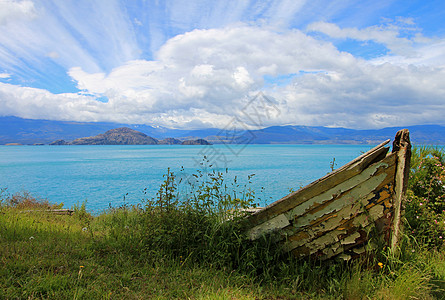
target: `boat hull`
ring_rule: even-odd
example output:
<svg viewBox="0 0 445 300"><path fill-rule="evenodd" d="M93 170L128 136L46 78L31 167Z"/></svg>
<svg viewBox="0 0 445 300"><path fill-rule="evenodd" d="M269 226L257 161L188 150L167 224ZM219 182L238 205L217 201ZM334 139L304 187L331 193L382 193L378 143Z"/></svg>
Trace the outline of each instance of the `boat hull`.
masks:
<svg viewBox="0 0 445 300"><path fill-rule="evenodd" d="M406 189L407 173L409 169L410 148L409 133L406 129L397 133L393 146L393 151L389 153L388 140L335 171L322 178L260 210L249 216L247 233L250 239L254 240L264 235L273 234L284 250L292 253L298 257L311 257L323 260L335 257L349 259L362 254L373 247L370 239L382 241L392 247L396 248L400 231L401 200Z"/></svg>

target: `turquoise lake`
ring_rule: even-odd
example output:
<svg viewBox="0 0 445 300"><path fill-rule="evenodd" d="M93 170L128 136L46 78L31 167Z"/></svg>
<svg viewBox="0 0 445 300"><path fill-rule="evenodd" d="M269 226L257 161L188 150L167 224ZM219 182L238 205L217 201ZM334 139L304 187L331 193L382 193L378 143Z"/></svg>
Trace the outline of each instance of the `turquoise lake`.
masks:
<svg viewBox="0 0 445 300"><path fill-rule="evenodd" d="M373 147L373 145L241 145L179 146L168 145L162 146L127 146L0 146L0 188L5 190L10 194L26 191L37 197L46 198L53 203L64 203L65 209L87 200L87 210L97 213L111 206L115 207L124 204L139 204L144 197L144 188L150 197L154 197L169 167L180 178L187 178L198 170L205 173L213 169L220 171L229 170L225 177L230 184L236 176L241 190L246 183L248 175L255 174L249 187L255 191L261 205L268 204L288 194L290 189L297 189L331 172L331 163L335 157L335 168L339 167ZM212 168L204 168L201 164L205 155Z"/></svg>

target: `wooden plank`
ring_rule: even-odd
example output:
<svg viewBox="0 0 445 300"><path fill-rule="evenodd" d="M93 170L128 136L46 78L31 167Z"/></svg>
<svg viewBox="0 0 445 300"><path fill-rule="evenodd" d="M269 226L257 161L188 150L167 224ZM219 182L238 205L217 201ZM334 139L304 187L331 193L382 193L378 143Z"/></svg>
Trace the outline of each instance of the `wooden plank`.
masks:
<svg viewBox="0 0 445 300"><path fill-rule="evenodd" d="M283 214L281 214L251 229L247 232L249 239L254 240L264 235L274 231L278 229L284 228L290 224L289 219Z"/></svg>
<svg viewBox="0 0 445 300"><path fill-rule="evenodd" d="M379 232L395 252L398 243L401 229L402 202L407 186L411 148L408 130L402 130L397 133L392 153L387 155L388 150L385 146L389 141L383 143L342 167L305 187L281 199L248 217L248 235L253 239L273 231L278 231L276 242L281 243L284 250L292 252L297 256L309 256L326 259L336 256L348 259L365 252L369 238L368 234L371 229Z"/></svg>
<svg viewBox="0 0 445 300"><path fill-rule="evenodd" d="M363 213L368 215L371 208L377 205L382 205L385 215L390 212L393 194L393 182L395 167L393 166L386 172L389 172L389 176L376 189L370 193L365 193L356 201L352 207L346 206L339 210L323 216L310 223L305 227L299 228L294 228L293 226L289 226L283 230L283 235L288 241L296 246L301 245L325 233L335 229L347 229L351 227L351 222L348 221ZM358 194L360 194L360 188L357 187Z"/></svg>
<svg viewBox="0 0 445 300"><path fill-rule="evenodd" d="M41 212L54 214L59 215L72 215L74 212L74 210L68 209L50 209L46 210L25 210L21 212L26 213L28 213Z"/></svg>
<svg viewBox="0 0 445 300"><path fill-rule="evenodd" d="M342 167L314 182L291 194L286 196L251 215L249 219L250 226L253 227L273 218L306 201L332 188L338 184L360 173L371 164L384 158L389 149L384 146L390 142L388 140L355 159Z"/></svg>
<svg viewBox="0 0 445 300"><path fill-rule="evenodd" d="M350 220L354 226L352 226L349 234L347 229L336 229L313 240L298 247L289 250L298 257L313 255L317 253L322 256L321 259L327 259L339 254L344 251L345 245L356 245L356 241L360 238L362 238L362 235L357 235L356 232L360 231L366 231L370 226L374 226L374 219L369 218L366 214L362 214L357 217ZM370 209L370 214L377 219L385 216L382 206L378 205ZM359 244L361 245L365 240L361 240ZM283 249L288 250L288 248Z"/></svg>
<svg viewBox="0 0 445 300"><path fill-rule="evenodd" d="M323 220L315 225L309 226L296 231L294 227L283 231L283 233L288 235L287 241L285 243L284 247L285 251L289 251L295 248L308 243L315 239L332 231L336 230L340 232L346 230L359 226L362 226L381 218L380 211L386 214L385 200L392 197L392 193L382 193L386 197L370 204L370 199L371 201L374 195L366 195L358 200L352 207L346 207L329 215L330 219L323 216ZM387 184L386 185L378 188L377 194L380 195L380 192L386 190ZM367 204L369 208L365 212L363 209ZM382 208L373 208L379 206Z"/></svg>
<svg viewBox="0 0 445 300"><path fill-rule="evenodd" d="M295 218L294 226L298 226L298 224L310 224L304 215L311 214L314 218L327 211L329 209L353 204L355 200L362 196L370 193L377 187L389 176L391 165L388 165L395 160L391 159L376 163L361 173L344 182L341 183L320 195L313 198L285 213L290 219ZM319 209L320 206L324 206L323 209ZM340 200L341 197L343 201Z"/></svg>
<svg viewBox="0 0 445 300"><path fill-rule="evenodd" d="M371 192L389 177L393 176L393 172L387 170L395 166L395 155L390 155L383 160L374 164L362 172L346 181L341 183L319 195L314 197L290 210L250 229L247 233L250 239L257 239L262 234L266 234L272 231L284 228L290 224L295 228L303 227L308 225L322 215L326 215L333 211L341 210L342 206L351 206L362 195L366 195ZM394 179L390 178L390 182ZM339 199L346 195L343 199Z"/></svg>

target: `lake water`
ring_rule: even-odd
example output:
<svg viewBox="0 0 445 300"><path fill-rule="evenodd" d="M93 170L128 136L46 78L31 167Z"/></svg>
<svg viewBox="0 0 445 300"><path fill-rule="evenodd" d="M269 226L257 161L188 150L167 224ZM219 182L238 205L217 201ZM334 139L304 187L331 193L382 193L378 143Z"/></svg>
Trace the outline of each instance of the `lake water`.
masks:
<svg viewBox="0 0 445 300"><path fill-rule="evenodd" d="M0 188L6 188L9 194L26 191L37 197L46 198L53 203L64 203L64 207L69 208L76 204L87 200L87 210L98 213L110 205L117 206L124 204L139 204L144 197L144 188L150 196L155 196L168 167L180 177L185 178L198 170L207 171L200 164L205 154L212 168L222 171L228 170L226 177L230 180L236 176L241 185L247 183L247 175L255 174L249 186L255 191L261 205L268 204L288 194L290 189L297 189L327 174L331 169L330 165L334 158L337 168L373 147L369 145L248 145L176 146L172 145L140 146L0 146Z"/></svg>

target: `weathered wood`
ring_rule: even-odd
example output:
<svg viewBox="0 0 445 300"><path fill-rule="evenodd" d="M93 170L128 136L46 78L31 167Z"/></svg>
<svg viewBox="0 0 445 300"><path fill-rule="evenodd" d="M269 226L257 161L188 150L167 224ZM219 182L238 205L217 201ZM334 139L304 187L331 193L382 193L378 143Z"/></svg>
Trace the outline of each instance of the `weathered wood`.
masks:
<svg viewBox="0 0 445 300"><path fill-rule="evenodd" d="M379 191L382 191L376 195L382 193L386 195L378 200L378 202L370 203L370 196L360 198L352 207L345 207L340 210L325 216L319 220L314 225L310 225L295 231L295 228L285 229L284 228L283 233L288 236L283 247L288 251L296 247L300 246L309 242L316 238L335 230L348 230L358 226L364 226L379 219L388 212L386 210L392 206L385 203L392 195L386 191L386 186ZM363 207L367 207L366 212L363 211Z"/></svg>
<svg viewBox="0 0 445 300"><path fill-rule="evenodd" d="M284 248L289 250L309 242L313 239L317 238L334 230L349 230L359 226L363 226L381 218L383 216L380 213L386 214L391 207L389 203L392 196L391 187L387 184L378 188L374 194L368 195L361 197L351 206L344 207L337 211L331 213L320 218L315 222L310 224L303 228L299 228L296 232L294 228L285 229L283 233L288 235Z"/></svg>
<svg viewBox="0 0 445 300"><path fill-rule="evenodd" d="M278 233L275 238L277 243L281 243L284 250L291 252L298 257L305 256L317 257L319 259L327 259L338 255L346 259L359 255L365 252L370 230L381 233L392 246L397 244L400 231L401 204L406 187L409 169L410 150L409 135L408 130L402 130L397 133L392 153L387 154L389 149L385 146L390 141L388 140L335 171L299 190L252 214L248 219L247 235L252 239L256 239L262 235L274 232Z"/></svg>
<svg viewBox="0 0 445 300"><path fill-rule="evenodd" d="M390 148L383 147L388 144L390 140L387 140L349 163L329 174L295 192L290 194L258 211L252 215L249 219L250 224L253 226L260 224L294 207L299 204L304 202L316 196L324 191L333 187L339 183L349 179L354 176L360 173L372 163L381 159L385 156L389 149Z"/></svg>
<svg viewBox="0 0 445 300"><path fill-rule="evenodd" d="M397 170L395 178L395 186L394 209L394 214L392 227L391 246L392 253L397 253L398 251L397 247L400 239L402 208L403 210L402 202L407 188L409 176L411 153L411 145L409 135L409 131L406 129L397 132L393 145L393 153L397 153Z"/></svg>
<svg viewBox="0 0 445 300"><path fill-rule="evenodd" d="M33 213L35 212L56 214L57 215L72 215L74 212L74 210L68 209L49 209L45 210L26 210L21 212L28 213Z"/></svg>
<svg viewBox="0 0 445 300"><path fill-rule="evenodd" d="M262 235L285 227L292 223L294 228L298 228L304 225L308 224L316 218L317 214L327 214L326 210L319 210L325 206L329 209L329 204L344 205L353 203L354 199L360 194L367 194L372 191L363 191L360 187L365 181L370 179L378 185L380 178L382 183L386 176L380 169L385 169L389 166L394 166L396 156L392 155L377 163L362 172L342 182L325 191L318 190L319 195L311 198L303 202L296 201L295 206L289 209L281 214L270 219L258 225L251 228L248 232L249 238L255 239ZM348 191L352 193L347 200L342 201L340 195ZM312 211L312 219L307 216Z"/></svg>

